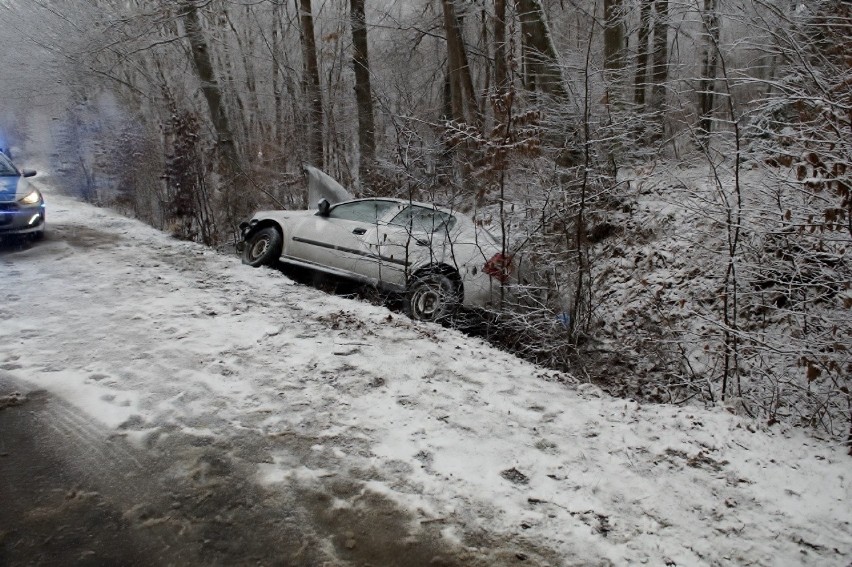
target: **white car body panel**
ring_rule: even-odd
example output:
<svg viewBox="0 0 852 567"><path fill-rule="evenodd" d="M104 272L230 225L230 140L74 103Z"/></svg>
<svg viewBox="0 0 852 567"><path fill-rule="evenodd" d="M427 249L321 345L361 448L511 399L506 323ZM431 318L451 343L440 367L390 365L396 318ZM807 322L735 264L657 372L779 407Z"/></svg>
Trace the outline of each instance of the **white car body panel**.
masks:
<svg viewBox="0 0 852 567"><path fill-rule="evenodd" d="M478 229L473 222L462 214L428 204L394 199L361 199L337 205L379 201L390 208L373 222L321 216L315 211L262 211L255 214L249 224L265 224L271 222L279 227L283 235L281 261L400 291L405 289L411 277L420 270L432 266L446 265L459 273L463 288L463 305L488 308L499 296L501 284L483 271L486 262L502 250L483 229ZM389 223L410 204L454 217L454 225L434 232Z"/></svg>

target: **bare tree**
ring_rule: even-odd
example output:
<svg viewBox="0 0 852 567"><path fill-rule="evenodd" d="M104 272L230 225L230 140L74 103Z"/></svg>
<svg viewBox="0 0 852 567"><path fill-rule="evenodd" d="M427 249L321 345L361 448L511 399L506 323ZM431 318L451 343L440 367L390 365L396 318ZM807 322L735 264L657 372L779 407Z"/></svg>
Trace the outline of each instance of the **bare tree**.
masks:
<svg viewBox="0 0 852 567"><path fill-rule="evenodd" d="M311 163L320 168L324 167L324 144L323 140L324 122L324 112L314 29L311 0L298 0L299 6L305 76L304 80L305 90L308 100L310 119L310 128L308 133Z"/></svg>
<svg viewBox="0 0 852 567"><path fill-rule="evenodd" d="M198 13L198 7L193 0L181 0L181 15L190 45L191 54L194 65L208 109L217 138L216 142L223 159L223 165L227 174L232 175L240 170L240 162L234 141L231 126L224 108L222 94L217 82L207 43L202 31Z"/></svg>
<svg viewBox="0 0 852 567"><path fill-rule="evenodd" d="M697 91L699 119L697 132L700 143L706 144L713 129L713 117L716 77L719 58L719 28L717 0L704 0L701 14L705 40L703 51L702 68Z"/></svg>
<svg viewBox="0 0 852 567"><path fill-rule="evenodd" d="M625 53L625 36L623 6L622 0L604 0L604 65L605 69L611 72L610 76L617 76L612 71L619 71L623 70L626 62Z"/></svg>
<svg viewBox="0 0 852 567"><path fill-rule="evenodd" d="M655 13L654 17L653 46L652 88L650 108L657 116L657 125L655 138L662 138L665 134L667 85L669 65L668 56L668 35L669 27L668 4L669 0L654 0Z"/></svg>
<svg viewBox="0 0 852 567"><path fill-rule="evenodd" d="M639 27L637 41L635 70L634 87L634 102L638 110L644 110L648 78L649 40L651 35L650 22L653 0L640 0L640 6Z"/></svg>
<svg viewBox="0 0 852 567"><path fill-rule="evenodd" d="M375 132L368 50L367 32L365 22L365 0L351 0L350 4L353 45L353 64L355 76L355 91L358 114L359 174L362 182L369 178L369 174L375 155Z"/></svg>
<svg viewBox="0 0 852 567"><path fill-rule="evenodd" d="M542 6L539 0L516 0L516 9L520 18L523 52L523 60L525 75L525 86L530 90L538 90L563 100L567 95L563 82L562 72L558 56Z"/></svg>
<svg viewBox="0 0 852 567"><path fill-rule="evenodd" d="M473 85L470 67L463 38L461 22L456 12L454 0L442 0L443 16L446 38L448 73L451 117L458 122L464 122L479 123L480 111Z"/></svg>
<svg viewBox="0 0 852 567"><path fill-rule="evenodd" d="M508 79L508 75L506 55L506 0L495 0L494 5L493 32L494 50L494 66L495 72L494 77L495 89L498 93L504 91Z"/></svg>
<svg viewBox="0 0 852 567"><path fill-rule="evenodd" d="M284 135L283 120L283 109L282 82L280 76L281 72L279 59L281 56L281 22L282 18L281 9L281 5L278 1L272 2L271 43L270 49L272 62L271 67L271 76L274 106L275 144L279 147L283 142Z"/></svg>

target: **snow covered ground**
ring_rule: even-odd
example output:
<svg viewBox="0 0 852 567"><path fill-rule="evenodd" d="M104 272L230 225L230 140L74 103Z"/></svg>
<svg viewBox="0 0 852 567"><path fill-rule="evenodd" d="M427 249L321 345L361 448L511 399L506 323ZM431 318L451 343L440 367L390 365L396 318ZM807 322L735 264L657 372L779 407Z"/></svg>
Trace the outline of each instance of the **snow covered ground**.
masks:
<svg viewBox="0 0 852 567"><path fill-rule="evenodd" d="M852 461L843 451L795 431L771 428L719 411L642 404L606 396L595 387L524 362L455 331L410 321L400 314L298 285L276 271L244 267L238 259L172 238L140 223L48 192L49 237L41 244L0 250L0 373L32 388L48 390L82 412L107 436L129 441L140 454L166 454L171 439L196 439L195 446L217 446L245 477L243 481L268 497L289 490L328 495L321 511L326 528L314 542L338 565L360 564L353 559L362 525L338 529L334 516L355 517L378 500L391 503L404 514L398 537L414 541L429 536L437 549L455 550L451 564L484 565L722 565L849 565L852 560ZM177 451L167 473L176 481L198 472L180 461ZM372 565L407 563L399 558L373 558Z"/></svg>

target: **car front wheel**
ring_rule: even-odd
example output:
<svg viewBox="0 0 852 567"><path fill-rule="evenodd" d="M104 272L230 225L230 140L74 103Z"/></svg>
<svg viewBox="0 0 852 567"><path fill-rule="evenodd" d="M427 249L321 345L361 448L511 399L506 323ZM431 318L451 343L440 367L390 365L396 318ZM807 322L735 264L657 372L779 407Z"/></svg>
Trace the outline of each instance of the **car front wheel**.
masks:
<svg viewBox="0 0 852 567"><path fill-rule="evenodd" d="M460 301L459 293L455 283L446 275L438 273L431 273L415 278L409 286L405 304L405 311L407 315L416 320L439 322L448 320L458 309Z"/></svg>
<svg viewBox="0 0 852 567"><path fill-rule="evenodd" d="M281 253L283 238L280 232L275 227L267 227L260 230L250 237L243 251L242 262L254 267L273 265L278 259Z"/></svg>

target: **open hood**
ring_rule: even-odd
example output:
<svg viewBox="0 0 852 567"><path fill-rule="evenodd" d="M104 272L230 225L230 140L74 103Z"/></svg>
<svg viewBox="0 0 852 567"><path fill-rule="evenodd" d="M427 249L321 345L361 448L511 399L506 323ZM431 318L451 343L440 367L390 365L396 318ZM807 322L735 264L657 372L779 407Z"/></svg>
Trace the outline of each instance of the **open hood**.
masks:
<svg viewBox="0 0 852 567"><path fill-rule="evenodd" d="M316 167L306 165L304 168L308 178L308 209L314 207L321 199L325 198L332 204L353 199L354 197L341 185L331 177Z"/></svg>

